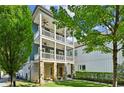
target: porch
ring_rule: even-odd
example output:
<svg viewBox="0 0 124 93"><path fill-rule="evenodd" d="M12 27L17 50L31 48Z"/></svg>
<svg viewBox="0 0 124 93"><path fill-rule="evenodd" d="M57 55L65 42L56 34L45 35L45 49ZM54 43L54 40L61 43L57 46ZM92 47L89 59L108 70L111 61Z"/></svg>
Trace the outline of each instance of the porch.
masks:
<svg viewBox="0 0 124 93"><path fill-rule="evenodd" d="M67 74L68 75L71 75L73 72L73 66L72 68L73 64L68 63L68 64L63 63L49 62L40 62L40 66L39 65L38 63L34 63L33 69L35 69L35 71L33 71L32 76L32 81L37 82L39 81L39 74L40 76L40 80L41 82L45 80L52 80L50 81L54 80L54 81L58 80L62 80L66 79ZM38 68L40 67L40 69ZM40 71L40 74L39 72Z"/></svg>

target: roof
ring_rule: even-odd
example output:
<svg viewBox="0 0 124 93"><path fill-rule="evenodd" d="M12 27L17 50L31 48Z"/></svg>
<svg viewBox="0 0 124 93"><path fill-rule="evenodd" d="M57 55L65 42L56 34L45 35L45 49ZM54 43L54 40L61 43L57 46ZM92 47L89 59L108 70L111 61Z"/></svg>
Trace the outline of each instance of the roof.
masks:
<svg viewBox="0 0 124 93"><path fill-rule="evenodd" d="M84 46L83 44L80 44L76 42L74 44L75 48L78 48Z"/></svg>
<svg viewBox="0 0 124 93"><path fill-rule="evenodd" d="M53 17L52 12L51 12L47 9L45 8L41 5L36 5L36 6L32 14L32 16L34 16L36 11L38 10L38 9L52 17Z"/></svg>

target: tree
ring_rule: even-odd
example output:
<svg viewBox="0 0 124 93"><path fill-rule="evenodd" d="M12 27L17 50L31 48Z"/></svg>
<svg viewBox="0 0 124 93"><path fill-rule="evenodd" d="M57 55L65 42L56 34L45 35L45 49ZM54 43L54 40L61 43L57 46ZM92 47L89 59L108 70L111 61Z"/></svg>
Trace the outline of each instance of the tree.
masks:
<svg viewBox="0 0 124 93"><path fill-rule="evenodd" d="M0 64L2 68L3 69L10 75L11 79L11 86L15 86L16 73L27 60L29 55L30 55L31 51L32 43L33 39L32 26L32 19L30 11L28 7L29 6L0 6Z"/></svg>
<svg viewBox="0 0 124 93"><path fill-rule="evenodd" d="M109 5L99 6L89 6L85 5L81 6L76 6L72 5L74 6L68 6L68 9L64 8L61 5L58 10L53 7L51 7L51 10L53 14L53 17L58 21L54 22L60 27L66 26L67 27L74 31L74 35L76 38L78 43L85 45L84 51L85 50L87 54L88 53L94 51L100 51L103 53L112 53L113 67L113 87L117 86L117 55L120 50L123 50L124 38L124 25L124 6L115 5L107 6ZM98 26L102 27L102 30L104 27L104 31L102 31L99 29L95 29L95 27L100 27ZM70 15L68 11L69 11L75 14L74 15L73 17L71 16ZM113 46L110 46L111 45Z"/></svg>

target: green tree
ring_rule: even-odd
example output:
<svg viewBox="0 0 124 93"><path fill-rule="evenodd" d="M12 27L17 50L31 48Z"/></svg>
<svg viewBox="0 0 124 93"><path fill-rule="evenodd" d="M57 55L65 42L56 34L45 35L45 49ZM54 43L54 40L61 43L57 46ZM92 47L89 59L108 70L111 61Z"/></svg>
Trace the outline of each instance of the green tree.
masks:
<svg viewBox="0 0 124 93"><path fill-rule="evenodd" d="M68 6L68 10L60 6L58 10L55 9L57 8L51 7L51 11L52 11L54 17L57 21L55 22L58 26L59 27L65 26L69 28L74 31L74 35L79 43L85 45L84 51L85 50L87 54L88 53L94 51L100 51L103 53L111 53L113 54L112 58L113 62L113 87L117 86L117 55L120 50L123 50L124 38L124 6L115 5L107 6L109 5L99 6L90 6L84 5L80 6L76 6L72 5L74 6ZM97 26L102 26L103 29L104 27L104 33L99 30L100 29L94 29L95 27L99 27ZM69 11L75 14L74 15L73 17L71 16L70 15L68 11ZM110 46L111 45L113 46Z"/></svg>
<svg viewBox="0 0 124 93"><path fill-rule="evenodd" d="M11 86L17 86L15 85L16 79L16 73L27 60L29 55L30 55L31 51L32 43L33 39L32 26L32 19L30 10L28 6L0 6L0 64L2 68L3 69L10 75L11 79Z"/></svg>

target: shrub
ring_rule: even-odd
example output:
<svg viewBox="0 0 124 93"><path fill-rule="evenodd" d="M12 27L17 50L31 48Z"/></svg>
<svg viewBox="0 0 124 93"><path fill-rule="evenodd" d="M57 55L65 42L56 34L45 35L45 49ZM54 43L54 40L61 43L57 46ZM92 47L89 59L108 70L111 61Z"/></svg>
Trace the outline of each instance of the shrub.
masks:
<svg viewBox="0 0 124 93"><path fill-rule="evenodd" d="M113 74L109 72L85 72L77 71L76 74L77 75L73 78L79 79L88 80L101 82L106 83L112 83L112 80ZM118 84L123 85L124 85L124 78L121 77L123 77L122 74L118 74Z"/></svg>

